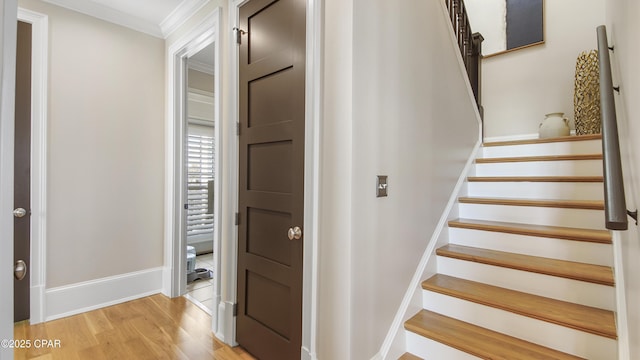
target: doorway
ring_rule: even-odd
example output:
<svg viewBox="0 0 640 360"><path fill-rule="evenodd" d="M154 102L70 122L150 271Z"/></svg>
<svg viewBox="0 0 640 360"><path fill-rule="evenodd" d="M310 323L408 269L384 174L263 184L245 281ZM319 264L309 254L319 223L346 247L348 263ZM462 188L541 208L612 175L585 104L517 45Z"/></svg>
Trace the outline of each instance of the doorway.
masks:
<svg viewBox="0 0 640 360"><path fill-rule="evenodd" d="M29 146L29 161L20 162L24 164L30 163L30 177L23 186L29 185L30 198L27 204L16 202L16 208L21 207L29 211L29 252L26 256L30 258L27 269L28 281L22 280L28 288L29 300L24 304L28 309L30 323L35 324L43 322L46 316L45 311L45 289L46 269L45 265L46 231L47 149L48 59L48 16L43 14L18 7L17 17L19 21L31 27L30 42L30 90L22 96L30 97L30 138ZM15 220L23 220L28 217L25 213L25 217Z"/></svg>
<svg viewBox="0 0 640 360"><path fill-rule="evenodd" d="M30 234L31 198L31 102L32 25L18 20L17 29L15 98L14 169L14 274L14 323L30 319L30 251L31 238Z"/></svg>
<svg viewBox="0 0 640 360"><path fill-rule="evenodd" d="M214 65L215 44L211 43L195 54L187 58L186 95L186 138L182 140L186 143L184 175L186 187L186 221L185 230L182 235L186 238L187 250L186 291L183 295L209 314L213 314L214 305L213 294L214 273L220 271L214 267L215 199L215 184L219 177L215 170L215 144L220 140L215 137L214 76L215 63Z"/></svg>
<svg viewBox="0 0 640 360"><path fill-rule="evenodd" d="M200 102L213 102L213 142L211 150L213 154L212 173L219 177L221 173L221 141L214 141L221 138L220 94L220 40L219 25L221 21L221 8L216 8L211 12L194 28L177 40L169 47L167 55L168 81L168 102L165 187L165 271L163 275L163 294L172 297L182 296L187 292L188 240L187 229L207 228L212 232L213 241L212 270L218 270L221 259L220 254L221 192L220 181L212 181L212 190L199 189L201 193L212 194L212 217L205 212L197 215L207 219L208 223L199 223L194 227L189 227L189 203L187 167L188 169L188 100L189 96L188 85L189 63L194 64L193 58L204 49L211 46L213 54L213 95L191 91L192 99L199 96L199 100L208 99ZM217 332L218 304L220 300L220 271L214 271L211 280L213 294L211 300L212 331Z"/></svg>

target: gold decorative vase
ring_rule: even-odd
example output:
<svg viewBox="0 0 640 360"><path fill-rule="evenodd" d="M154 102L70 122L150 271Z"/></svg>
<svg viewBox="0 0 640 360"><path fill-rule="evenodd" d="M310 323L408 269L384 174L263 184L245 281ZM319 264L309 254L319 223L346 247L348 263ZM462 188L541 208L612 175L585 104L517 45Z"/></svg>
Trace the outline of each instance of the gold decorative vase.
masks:
<svg viewBox="0 0 640 360"><path fill-rule="evenodd" d="M598 54L597 50L583 51L577 58L575 76L574 107L576 135L599 134L601 130L600 98L599 83L599 75Z"/></svg>

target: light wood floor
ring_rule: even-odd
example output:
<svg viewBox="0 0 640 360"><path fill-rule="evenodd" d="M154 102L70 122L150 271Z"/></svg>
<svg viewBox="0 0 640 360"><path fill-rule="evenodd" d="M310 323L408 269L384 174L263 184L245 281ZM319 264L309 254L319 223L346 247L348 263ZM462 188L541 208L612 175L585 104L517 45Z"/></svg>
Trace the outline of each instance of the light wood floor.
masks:
<svg viewBox="0 0 640 360"><path fill-rule="evenodd" d="M66 360L135 359L174 359L197 360L202 359L231 360L243 360L254 359L240 347L232 348L217 340L211 333L211 317L191 302L181 297L171 299L160 294L81 314L32 326L24 321L14 326L15 339L31 341L31 349L16 349L14 359L62 359ZM60 348L35 348L36 339L60 340Z"/></svg>

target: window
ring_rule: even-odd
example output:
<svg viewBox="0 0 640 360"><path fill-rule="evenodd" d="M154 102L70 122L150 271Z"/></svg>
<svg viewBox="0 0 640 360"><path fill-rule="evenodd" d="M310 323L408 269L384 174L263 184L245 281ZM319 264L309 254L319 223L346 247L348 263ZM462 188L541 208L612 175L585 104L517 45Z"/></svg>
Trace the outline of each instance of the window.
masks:
<svg viewBox="0 0 640 360"><path fill-rule="evenodd" d="M187 201L188 205L187 216L187 236L192 239L196 237L207 238L213 238L214 217L214 213L208 213L208 182L214 179L214 137L205 134L213 132L211 127L189 124L187 156L188 160L187 164L188 172L187 178L188 182Z"/></svg>

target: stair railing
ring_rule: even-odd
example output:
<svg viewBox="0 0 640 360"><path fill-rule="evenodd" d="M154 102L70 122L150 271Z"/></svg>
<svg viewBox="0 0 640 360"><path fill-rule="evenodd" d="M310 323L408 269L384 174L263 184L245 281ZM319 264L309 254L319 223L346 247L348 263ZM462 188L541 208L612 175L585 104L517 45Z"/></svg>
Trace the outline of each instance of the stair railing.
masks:
<svg viewBox="0 0 640 360"><path fill-rule="evenodd" d="M637 225L637 210L633 212L627 210L626 206L619 141L614 95L613 91L620 91L619 87L613 87L609 50L613 51L613 47L608 46L606 27L602 25L597 28L600 96L601 102L602 143L603 155L604 192L605 206L605 216L606 228L612 230L628 230L627 214L635 219Z"/></svg>
<svg viewBox="0 0 640 360"><path fill-rule="evenodd" d="M481 116L483 116L481 104L481 70L480 61L482 57L482 42L484 39L480 33L472 33L472 31L469 20L463 0L444 0L449 13L452 26L457 39L458 45L474 95Z"/></svg>

